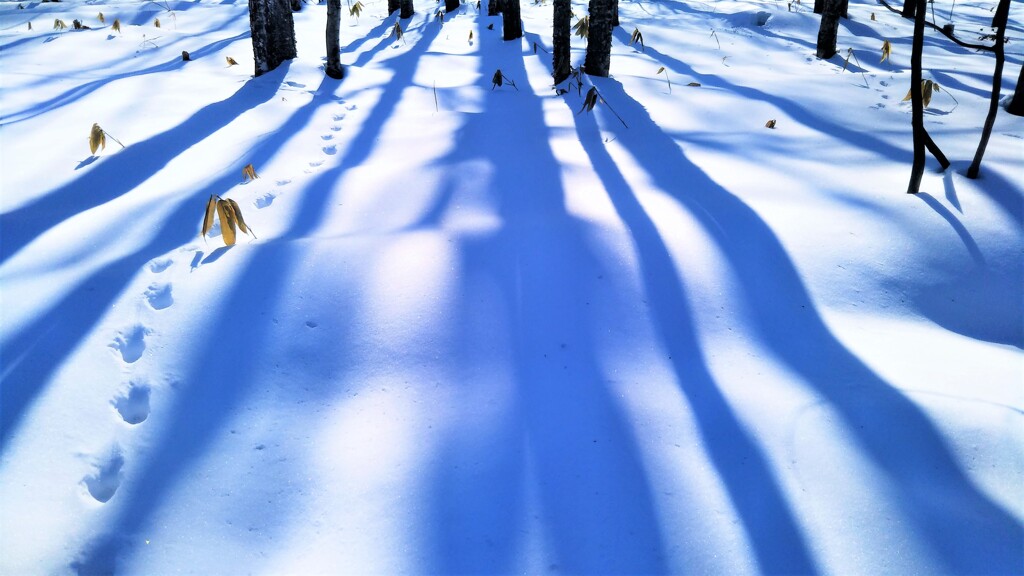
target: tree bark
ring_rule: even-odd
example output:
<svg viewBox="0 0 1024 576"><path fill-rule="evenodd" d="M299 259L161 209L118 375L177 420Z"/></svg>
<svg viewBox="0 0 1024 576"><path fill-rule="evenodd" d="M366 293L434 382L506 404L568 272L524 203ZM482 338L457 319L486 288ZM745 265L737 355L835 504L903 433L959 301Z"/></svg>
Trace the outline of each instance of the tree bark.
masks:
<svg viewBox="0 0 1024 576"><path fill-rule="evenodd" d="M328 0L327 9L327 16L326 39L327 61L325 72L327 76L336 79L342 79L345 74L340 62L340 28L341 0Z"/></svg>
<svg viewBox="0 0 1024 576"><path fill-rule="evenodd" d="M496 16L502 11L501 0L488 0L488 16Z"/></svg>
<svg viewBox="0 0 1024 576"><path fill-rule="evenodd" d="M590 0L589 7L589 27L588 42L584 64L584 71L589 75L607 77L610 72L610 55L612 40L612 7L611 0Z"/></svg>
<svg viewBox="0 0 1024 576"><path fill-rule="evenodd" d="M813 13L818 14L822 14L824 10L825 6L826 0L814 0Z"/></svg>
<svg viewBox="0 0 1024 576"><path fill-rule="evenodd" d="M414 5L412 0L399 0L400 6L400 18L403 19L411 18L415 12L414 9Z"/></svg>
<svg viewBox="0 0 1024 576"><path fill-rule="evenodd" d="M910 19L911 18L915 18L917 10L918 4L917 0L904 0L904 3L901 15L904 18ZM922 6L921 10L923 11L924 7Z"/></svg>
<svg viewBox="0 0 1024 576"><path fill-rule="evenodd" d="M554 0L553 7L553 31L552 35L553 55L553 74L554 84L559 84L569 77L571 70L571 57L570 53L571 43L571 0Z"/></svg>
<svg viewBox="0 0 1024 576"><path fill-rule="evenodd" d="M268 61L269 40L267 31L269 14L265 0L249 0L249 10L251 34L254 56L255 76L259 76L271 70Z"/></svg>
<svg viewBox="0 0 1024 576"><path fill-rule="evenodd" d="M445 0L445 13L450 14L458 10L460 6L460 0Z"/></svg>
<svg viewBox="0 0 1024 576"><path fill-rule="evenodd" d="M290 3L292 11L295 12L301 11L302 5L302 0L290 0Z"/></svg>
<svg viewBox="0 0 1024 576"><path fill-rule="evenodd" d="M1008 114L1020 116L1024 116L1024 66L1022 66L1017 82L1013 97L1007 109Z"/></svg>
<svg viewBox="0 0 1024 576"><path fill-rule="evenodd" d="M619 19L618 0L611 0L612 4L612 27L619 27L620 25Z"/></svg>
<svg viewBox="0 0 1024 576"><path fill-rule="evenodd" d="M911 68L911 96L913 143L913 158L910 182L908 188L908 193L915 194L919 192L925 164L925 141L927 136L923 123L923 97L921 85L922 81L922 63L923 39L925 16L925 0L906 0L915 3L915 22L912 43Z"/></svg>
<svg viewBox="0 0 1024 576"><path fill-rule="evenodd" d="M841 12L841 0L826 0L824 10L822 14L817 41L817 47L816 54L818 58L824 59L828 59L836 54L838 26Z"/></svg>
<svg viewBox="0 0 1024 576"><path fill-rule="evenodd" d="M274 69L286 60L295 59L296 51L293 17L289 0L249 0L251 34L254 52L255 76L259 76Z"/></svg>
<svg viewBox="0 0 1024 576"><path fill-rule="evenodd" d="M514 40L522 37L523 33L520 10L520 0L502 0L503 31L503 37L505 41Z"/></svg>
<svg viewBox="0 0 1024 576"><path fill-rule="evenodd" d="M388 0L388 5L387 9L388 15L400 10L400 4L399 0Z"/></svg>
<svg viewBox="0 0 1024 576"><path fill-rule="evenodd" d="M998 111L1002 74L1004 63L1004 41L1008 18L1010 0L1000 0L997 6L992 26L996 29L996 36L994 48L996 59L993 81L993 85L989 111L984 125L981 139L973 161L967 172L969 178L977 178L980 172L980 167L994 124Z"/></svg>

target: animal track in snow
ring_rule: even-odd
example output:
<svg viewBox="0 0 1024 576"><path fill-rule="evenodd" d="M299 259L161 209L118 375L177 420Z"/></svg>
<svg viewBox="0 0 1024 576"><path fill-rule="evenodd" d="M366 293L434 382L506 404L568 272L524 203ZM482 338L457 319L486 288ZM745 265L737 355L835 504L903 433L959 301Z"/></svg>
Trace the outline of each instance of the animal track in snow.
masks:
<svg viewBox="0 0 1024 576"><path fill-rule="evenodd" d="M335 137L334 136L330 134L326 134L321 136L321 139L325 141L329 141L333 139Z"/></svg>
<svg viewBox="0 0 1024 576"><path fill-rule="evenodd" d="M315 161L309 162L309 167L314 168L321 166L323 164L323 160L319 160Z"/></svg>
<svg viewBox="0 0 1024 576"><path fill-rule="evenodd" d="M328 145L330 146L326 146L322 149L325 154L330 155L335 155L337 152L337 146L335 145Z"/></svg>
<svg viewBox="0 0 1024 576"><path fill-rule="evenodd" d="M115 445L106 461L98 465L94 474L85 477L83 481L92 497L102 503L108 502L115 494L121 484L121 470L124 464L124 460L119 447Z"/></svg>
<svg viewBox="0 0 1024 576"><path fill-rule="evenodd" d="M112 401L114 407L126 423L134 425L141 423L147 419L150 413L150 399L151 391L149 386L133 383L126 393Z"/></svg>
<svg viewBox="0 0 1024 576"><path fill-rule="evenodd" d="M143 325L137 325L127 331L119 334L110 346L120 352L123 361L130 364L139 360L146 349L145 338L148 331Z"/></svg>
<svg viewBox="0 0 1024 576"><path fill-rule="evenodd" d="M158 310L162 310L168 308L173 304L173 300L171 284L163 284L155 283L150 285L145 294L148 302L153 309Z"/></svg>
<svg viewBox="0 0 1024 576"><path fill-rule="evenodd" d="M151 272L156 273L160 273L164 271L171 266L174 262L169 258L157 260L150 263L149 268Z"/></svg>
<svg viewBox="0 0 1024 576"><path fill-rule="evenodd" d="M340 126L335 125L334 127L333 125L330 129L335 132L338 132L342 130L342 127Z"/></svg>
<svg viewBox="0 0 1024 576"><path fill-rule="evenodd" d="M335 121L340 121L342 120L347 116L343 113L339 114L335 114L333 117L334 122Z"/></svg>
<svg viewBox="0 0 1024 576"><path fill-rule="evenodd" d="M276 185L279 186L285 186L291 183L291 179L284 179L276 181Z"/></svg>
<svg viewBox="0 0 1024 576"><path fill-rule="evenodd" d="M258 198L257 198L255 202L255 206L260 209L265 208L271 205L276 197L276 195L272 193L268 193Z"/></svg>

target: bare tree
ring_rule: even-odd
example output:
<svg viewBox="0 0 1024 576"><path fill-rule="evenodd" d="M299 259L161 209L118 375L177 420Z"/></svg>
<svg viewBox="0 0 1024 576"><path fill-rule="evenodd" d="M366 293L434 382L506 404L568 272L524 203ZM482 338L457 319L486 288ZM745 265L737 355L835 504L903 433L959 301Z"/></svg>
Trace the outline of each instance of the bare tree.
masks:
<svg viewBox="0 0 1024 576"><path fill-rule="evenodd" d="M610 56L612 40L612 0L590 0L589 7L589 25L588 42L583 70L590 75L606 77L610 74Z"/></svg>
<svg viewBox="0 0 1024 576"><path fill-rule="evenodd" d="M400 0L388 0L388 5L387 9L388 15L400 10Z"/></svg>
<svg viewBox="0 0 1024 576"><path fill-rule="evenodd" d="M816 54L818 58L824 59L828 59L836 54L838 26L841 12L840 0L825 0L824 9L822 13L817 41Z"/></svg>
<svg viewBox="0 0 1024 576"><path fill-rule="evenodd" d="M411 18L415 12L414 7L413 0L399 0L400 8L400 18L403 19Z"/></svg>
<svg viewBox="0 0 1024 576"><path fill-rule="evenodd" d="M501 0L488 0L488 16L494 16L498 14L502 11Z"/></svg>
<svg viewBox="0 0 1024 576"><path fill-rule="evenodd" d="M980 167L994 124L998 110L1002 75L1004 63L1004 40L1008 19L1010 0L1000 0L996 8L995 14L992 25L996 30L996 35L994 49L996 60L993 78L993 85L989 111L983 129L981 140L973 161L967 172L968 178L978 178Z"/></svg>
<svg viewBox="0 0 1024 576"><path fill-rule="evenodd" d="M925 164L925 150L930 151L944 169L950 165L949 161L933 141L925 129L923 113L924 109L922 77L922 61L926 0L914 0L917 4L915 11L915 21L912 44L911 65L911 91L913 146L913 158L910 182L908 188L908 193L915 194L919 192Z"/></svg>
<svg viewBox="0 0 1024 576"><path fill-rule="evenodd" d="M340 24L341 0L328 0L327 10L326 44L327 56L326 75L335 79L342 79L345 74L340 62Z"/></svg>
<svg viewBox="0 0 1024 576"><path fill-rule="evenodd" d="M460 6L460 0L445 0L445 12L450 13L455 12Z"/></svg>
<svg viewBox="0 0 1024 576"><path fill-rule="evenodd" d="M259 76L274 69L286 60L294 59L297 55L291 6L289 0L249 0L251 34L254 52L255 76Z"/></svg>
<svg viewBox="0 0 1024 576"><path fill-rule="evenodd" d="M503 37L505 41L521 38L523 35L520 7L520 0L502 0L503 32Z"/></svg>
<svg viewBox="0 0 1024 576"><path fill-rule="evenodd" d="M558 84L568 78L571 72L571 58L570 53L571 41L571 0L554 0L553 7L553 31L552 35L553 57L553 74L554 84Z"/></svg>

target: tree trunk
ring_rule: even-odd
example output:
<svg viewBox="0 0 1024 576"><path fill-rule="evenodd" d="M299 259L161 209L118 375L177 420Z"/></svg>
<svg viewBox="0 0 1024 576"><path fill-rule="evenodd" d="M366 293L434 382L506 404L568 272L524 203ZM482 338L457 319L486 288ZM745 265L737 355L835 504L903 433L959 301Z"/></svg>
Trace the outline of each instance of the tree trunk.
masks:
<svg viewBox="0 0 1024 576"><path fill-rule="evenodd" d="M505 41L514 40L522 37L523 33L520 11L520 0L503 0L502 4L503 26L503 37Z"/></svg>
<svg viewBox="0 0 1024 576"><path fill-rule="evenodd" d="M327 76L336 79L341 79L345 74L340 62L340 28L341 0L328 0L327 11L326 43L327 57L327 62L325 72Z"/></svg>
<svg viewBox="0 0 1024 576"><path fill-rule="evenodd" d="M445 13L450 14L458 10L460 6L460 0L445 0Z"/></svg>
<svg viewBox="0 0 1024 576"><path fill-rule="evenodd" d="M251 34L254 56L255 76L259 76L271 70L268 61L269 40L267 31L269 15L265 0L249 0L249 10Z"/></svg>
<svg viewBox="0 0 1024 576"><path fill-rule="evenodd" d="M973 161L967 172L967 176L972 179L978 177L983 156L985 152L997 114L1000 95L1002 74L1004 63L1004 41L1010 4L1010 0L1000 0L997 6L992 26L996 29L996 35L994 49L996 60L993 78L993 85L989 111L983 129L981 140Z"/></svg>
<svg viewBox="0 0 1024 576"><path fill-rule="evenodd" d="M502 11L501 0L488 0L488 16L496 16Z"/></svg>
<svg viewBox="0 0 1024 576"><path fill-rule="evenodd" d="M1012 100L1007 108L1007 112L1010 114L1020 116L1024 116L1024 66L1022 66L1018 79Z"/></svg>
<svg viewBox="0 0 1024 576"><path fill-rule="evenodd" d="M590 0L589 7L589 27L588 42L584 64L584 71L589 75L607 77L610 72L610 53L612 41L612 5L611 0Z"/></svg>
<svg viewBox="0 0 1024 576"><path fill-rule="evenodd" d="M910 19L916 17L917 6L918 6L917 0L904 0L904 3L901 15L904 18ZM924 7L920 8L923 12Z"/></svg>
<svg viewBox="0 0 1024 576"><path fill-rule="evenodd" d="M553 9L553 31L552 35L553 55L553 74L554 84L559 84L569 77L571 70L571 57L570 53L571 41L571 0L554 0Z"/></svg>
<svg viewBox="0 0 1024 576"><path fill-rule="evenodd" d="M822 14L817 41L817 49L816 54L818 58L824 59L828 59L836 54L838 26L841 12L841 0L826 0L824 10Z"/></svg>
<svg viewBox="0 0 1024 576"><path fill-rule="evenodd" d="M913 158L910 182L908 188L908 193L915 194L919 192L925 164L925 141L927 136L923 123L923 118L922 69L923 38L925 23L925 0L907 0L907 3L915 2L915 22L912 43L910 90L911 94L913 142Z"/></svg>
<svg viewBox="0 0 1024 576"><path fill-rule="evenodd" d="M848 12L849 0L841 0L840 7L840 14L843 19L848 19Z"/></svg>
<svg viewBox="0 0 1024 576"><path fill-rule="evenodd" d="M414 5L412 0L399 0L400 6L400 18L403 19L411 18L414 13Z"/></svg>
<svg viewBox="0 0 1024 576"><path fill-rule="evenodd" d="M399 0L388 0L388 5L387 9L388 15L392 14L400 9L400 4Z"/></svg>
<svg viewBox="0 0 1024 576"><path fill-rule="evenodd" d="M619 19L618 0L612 0L612 27L619 27L620 25Z"/></svg>
<svg viewBox="0 0 1024 576"><path fill-rule="evenodd" d="M290 0L291 8L293 12L296 12L301 11L302 5L302 0Z"/></svg>
<svg viewBox="0 0 1024 576"><path fill-rule="evenodd" d="M813 13L818 14L822 14L824 10L825 6L826 0L814 0Z"/></svg>

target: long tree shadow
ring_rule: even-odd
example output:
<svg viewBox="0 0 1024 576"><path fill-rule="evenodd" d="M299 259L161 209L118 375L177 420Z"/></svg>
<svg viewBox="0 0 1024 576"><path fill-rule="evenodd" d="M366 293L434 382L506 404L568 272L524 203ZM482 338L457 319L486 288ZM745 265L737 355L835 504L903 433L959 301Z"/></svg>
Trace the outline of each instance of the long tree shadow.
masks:
<svg viewBox="0 0 1024 576"><path fill-rule="evenodd" d="M106 531L84 550L74 567L81 574L110 573L133 551L133 537L154 515L180 481L209 449L232 415L252 394L250 382L256 374L258 352L271 346L266 318L252 315L254 309L271 310L278 303L301 257L294 254L293 244L283 241L302 237L316 230L337 183L346 170L362 163L372 151L373 145L415 73L416 63L437 35L436 27L428 27L418 41L405 53L389 61L397 70L373 110L335 168L323 172L302 190L302 201L289 227L278 239L258 245L225 301L226 309L214 324L203 357L184 380L184 386L177 391L173 415L161 437L148 451L150 457L132 484L135 488L125 495L117 515ZM283 139L267 138L264 145L279 148ZM270 518L267 525L280 524L281 518ZM313 105L301 115L307 120L312 113ZM322 95L317 102L333 101L330 96ZM251 335L247 337L230 337L229 333ZM289 508L277 502L275 511ZM323 84L314 94L325 92Z"/></svg>
<svg viewBox="0 0 1024 576"><path fill-rule="evenodd" d="M746 204L710 179L650 117L645 109L612 80L600 82L601 92L634 127L632 131L613 124L609 127L660 189L673 196L700 223L730 264L751 314L751 322L766 347L832 405L863 450L883 471L896 495L896 501L918 535L950 571L962 573L1011 573L1019 571L1024 557L1024 529L1013 516L979 490L963 472L935 426L918 407L867 367L833 335L820 316L784 247L767 224ZM771 538L775 535L761 534L757 538Z"/></svg>
<svg viewBox="0 0 1024 576"><path fill-rule="evenodd" d="M179 200L179 205L148 243L96 270L67 291L64 297L39 314L35 320L0 343L4 353L5 370L0 379L0 453L6 450L11 435L16 431L24 414L63 361L96 324L135 274L150 260L173 250L192 240L196 230L196 212L210 195L222 195L238 184L238 176L232 172L224 175ZM185 150L213 131L208 127L196 135L188 131L196 127L197 117L209 119L215 126L223 126L248 109L271 98L288 70L286 65L273 73L251 81L233 97L209 106L178 127L159 137L175 144L174 149ZM292 115L276 132L249 151L248 158L257 164L264 164L281 149L281 144L307 124L316 108L328 102L328 98L324 96L315 99ZM78 186L68 188L67 193L88 196L96 191L86 187L93 180L80 177ZM133 187L143 179L140 172L138 180L123 184ZM133 188L129 187L116 193L128 193Z"/></svg>
<svg viewBox="0 0 1024 576"><path fill-rule="evenodd" d="M70 104L105 86L122 79L148 75L180 69L188 64L180 57L176 57L165 62L139 70L106 76L74 87L54 97L42 102L38 102L23 110L6 113L0 120L0 126L12 124L25 121ZM189 51L191 60L197 60L209 54L216 52L233 43L250 37L251 32L244 32L232 37L216 41L193 51ZM215 33L218 29L212 29L201 34ZM225 28L229 23L225 22L220 28Z"/></svg>
<svg viewBox="0 0 1024 576"><path fill-rule="evenodd" d="M203 108L181 124L109 156L80 176L28 203L0 215L0 263L5 262L36 238L69 218L129 193L190 147L227 125L244 112L268 101L276 94L276 85L250 81L227 99Z"/></svg>
<svg viewBox="0 0 1024 576"><path fill-rule="evenodd" d="M451 180L459 182L458 166L483 162L494 169L487 195L493 196L502 224L493 232L469 235L461 241L460 302L479 302L479 293L498 291L488 305L462 307L457 330L463 336L453 352L469 374L486 375L495 370L477 366L488 353L480 349L481 339L508 343L510 367L498 366L496 378L511 377L511 394L491 432L459 429L452 436L438 455L433 497L434 557L426 570L433 573L509 573L520 569L529 524L544 535L544 567L570 573L663 573L667 571L661 532L648 480L631 427L603 377L593 336L601 327L586 303L586 293L602 268L584 238L584 226L566 212L560 166L553 154L540 100L528 85L521 40L495 47L482 47L482 68L487 75L494 68L521 82L520 90L487 94L482 112L472 115L457 133L456 146L443 163L452 167ZM451 181L418 225L426 227L438 226L453 198ZM465 383L467 387L494 386L484 375L481 381ZM519 163L522 151L530 149L530 166ZM462 188L480 189L479 181L462 182ZM537 514L535 521L525 517L531 510ZM488 39L480 21L480 38Z"/></svg>
<svg viewBox="0 0 1024 576"><path fill-rule="evenodd" d="M687 294L679 272L663 239L604 145L593 116L577 116L576 128L579 139L619 216L630 231L638 258L647 296L652 308L651 318L670 358L680 386L692 407L706 452L722 480L743 525L761 571L772 574L811 574L817 571L804 537L768 460L731 407L709 371L696 332ZM670 162L670 158L658 155L657 162Z"/></svg>

